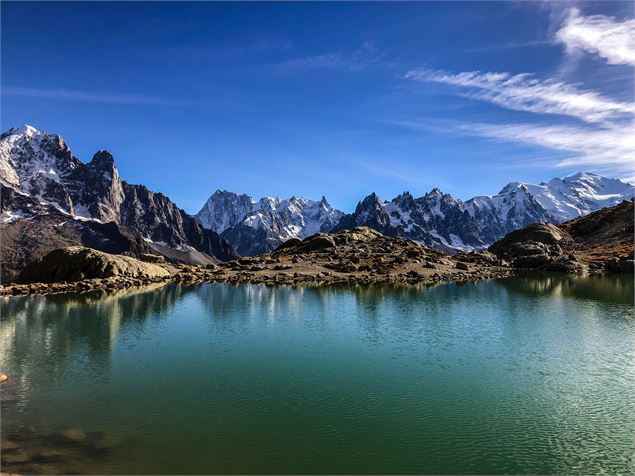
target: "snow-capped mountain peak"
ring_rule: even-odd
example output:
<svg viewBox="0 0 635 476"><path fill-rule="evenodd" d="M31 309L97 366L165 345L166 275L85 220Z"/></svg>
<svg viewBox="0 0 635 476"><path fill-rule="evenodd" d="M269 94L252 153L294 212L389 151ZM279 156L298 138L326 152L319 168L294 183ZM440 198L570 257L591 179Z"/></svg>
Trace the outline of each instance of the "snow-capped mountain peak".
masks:
<svg viewBox="0 0 635 476"><path fill-rule="evenodd" d="M496 195L475 197L465 202L458 200L436 188L419 198L415 198L407 191L389 201L382 201L373 193L360 202L352 214L344 216L336 228L343 229L364 225L391 236L403 236L431 246L447 249L459 249L482 248L518 228L540 221L559 223L601 208L614 205L635 195L635 187L616 179L611 179L587 172L581 172L562 178L558 178L536 185L520 182L510 182Z"/></svg>
<svg viewBox="0 0 635 476"><path fill-rule="evenodd" d="M229 259L237 257L235 251L215 233L204 229L164 195L152 192L142 185L131 185L121 180L112 155L104 150L97 152L87 164L75 157L60 135L38 131L30 125L8 130L0 135L0 186L2 197L0 205L0 221L4 227L16 230L3 236L3 248L10 251L4 254L2 276L10 278L28 262L41 256L53 246L65 246L79 244L111 252L157 252L175 260L204 263L218 259Z"/></svg>
<svg viewBox="0 0 635 476"><path fill-rule="evenodd" d="M431 191L426 193L424 196L430 198L441 198L445 195L444 194L440 189L435 187Z"/></svg>
<svg viewBox="0 0 635 476"><path fill-rule="evenodd" d="M555 178L537 185L519 182L510 182L497 195L476 197L466 202L466 208L478 223L485 242L490 243L500 238L509 232L531 223L541 221L553 223L560 223L608 206L615 205L626 199L632 199L635 195L635 187L627 183L588 172L580 172L561 178Z"/></svg>
<svg viewBox="0 0 635 476"><path fill-rule="evenodd" d="M67 190L61 183L70 179L76 169L82 165L80 161L72 155L71 151L60 136L42 132L29 125L24 125L17 128L10 129L0 136L0 183L12 188L17 191L34 196L41 202L51 204L69 213L73 211L71 198Z"/></svg>
<svg viewBox="0 0 635 476"><path fill-rule="evenodd" d="M195 215L195 219L204 227L215 231L221 233L241 220L244 216L253 211L256 207L256 201L245 194L238 194L225 190L217 190L211 196L200 211Z"/></svg>
<svg viewBox="0 0 635 476"><path fill-rule="evenodd" d="M272 250L287 239L295 237L305 237L320 232L330 231L339 221L343 213L333 208L323 196L319 202L294 196L288 199L282 199L278 197L266 197L256 200L247 195L224 191L217 191L211 196L203 207L195 216L196 220L206 228L211 229L221 234L243 255L250 255Z"/></svg>
<svg viewBox="0 0 635 476"><path fill-rule="evenodd" d="M25 138L30 139L37 135L46 134L41 132L32 126L27 124L22 125L22 126L9 129L6 133L4 133L2 138L10 142L14 142L21 139Z"/></svg>

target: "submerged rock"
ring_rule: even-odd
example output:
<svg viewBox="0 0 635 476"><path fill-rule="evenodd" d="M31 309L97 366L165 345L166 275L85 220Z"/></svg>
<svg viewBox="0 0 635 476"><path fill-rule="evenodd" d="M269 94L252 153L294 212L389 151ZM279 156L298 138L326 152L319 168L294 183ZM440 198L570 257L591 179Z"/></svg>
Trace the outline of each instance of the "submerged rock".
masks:
<svg viewBox="0 0 635 476"><path fill-rule="evenodd" d="M11 464L24 463L29 461L29 455L25 451L21 449L10 451L3 451L2 453L1 460L3 464Z"/></svg>
<svg viewBox="0 0 635 476"><path fill-rule="evenodd" d="M67 429L54 435L54 439L63 443L80 444L84 443L87 439L87 435L83 431L75 429Z"/></svg>

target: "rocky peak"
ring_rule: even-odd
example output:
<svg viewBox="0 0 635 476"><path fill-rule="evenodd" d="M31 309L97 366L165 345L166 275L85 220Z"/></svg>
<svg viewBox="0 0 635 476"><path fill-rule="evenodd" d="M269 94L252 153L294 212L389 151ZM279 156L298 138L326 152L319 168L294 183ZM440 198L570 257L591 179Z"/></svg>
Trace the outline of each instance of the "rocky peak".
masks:
<svg viewBox="0 0 635 476"><path fill-rule="evenodd" d="M328 232L336 225L343 214L332 207L324 196L319 202L296 196L287 199L264 197L257 201L246 195L233 194L234 197L245 197L244 201L235 199L227 201L221 205L221 200L212 195L206 204L196 216L197 221L207 228L219 231L242 255L252 255L270 251L289 238L305 237L320 232Z"/></svg>
<svg viewBox="0 0 635 476"><path fill-rule="evenodd" d="M374 191L360 202L358 204L355 211L371 208L379 209L383 208L382 202L376 194Z"/></svg>
<svg viewBox="0 0 635 476"><path fill-rule="evenodd" d="M107 165L114 166L114 158L111 153L106 150L101 150L95 153L90 163L97 166L102 165Z"/></svg>
<svg viewBox="0 0 635 476"><path fill-rule="evenodd" d="M76 169L72 177L73 183L69 184L75 203L75 214L88 218L93 218L103 222L120 222L121 206L125 199L122 183L117 170L113 156L107 151L102 150L97 152L89 163Z"/></svg>
<svg viewBox="0 0 635 476"><path fill-rule="evenodd" d="M253 211L255 207L255 201L249 196L245 194L238 194L225 190L218 190L213 193L200 210L194 217L203 227L221 233L238 222L247 214Z"/></svg>
<svg viewBox="0 0 635 476"><path fill-rule="evenodd" d="M51 204L71 214L73 207L72 198L65 184L74 171L83 165L71 152L60 136L38 131L31 126L26 125L18 128L13 128L3 134L0 143L0 182L21 193L25 193L36 197L40 202Z"/></svg>
<svg viewBox="0 0 635 476"><path fill-rule="evenodd" d="M436 198L436 197L440 198L444 196L443 192L438 188L434 187L431 191L426 193L424 196L427 197L432 198Z"/></svg>
<svg viewBox="0 0 635 476"><path fill-rule="evenodd" d="M383 203L376 194L373 192L357 204L355 211L351 214L343 216L340 221L334 229L334 231L347 230L359 226L366 226L376 230L382 233L388 233L390 228L390 218Z"/></svg>
<svg viewBox="0 0 635 476"><path fill-rule="evenodd" d="M258 203L258 208L260 209L272 211L276 209L280 202L280 199L277 197L271 197L267 196L260 199Z"/></svg>
<svg viewBox="0 0 635 476"><path fill-rule="evenodd" d="M154 250L176 260L206 262L216 259L230 259L237 256L233 249L213 231L203 230L198 223L163 195L149 191L145 187L126 184L120 179L113 156L107 151L101 150L95 154L90 162L84 163L76 158L60 136L38 131L29 125L18 128L14 128L1 135L0 146L0 183L17 194L2 192L4 196L12 195L12 200L3 200L2 211L14 216L31 218L35 215L42 216L57 216L56 220L72 223L87 223L87 229L100 222L125 231L110 234L114 236L122 233L146 247L159 246L151 237L160 237L157 241L165 242L162 248ZM73 235L76 243L81 243L97 234L87 231L85 235L81 233ZM93 240L90 246L109 247L108 240ZM28 243L17 243L16 248L25 247ZM38 249L31 249L32 255L38 254Z"/></svg>

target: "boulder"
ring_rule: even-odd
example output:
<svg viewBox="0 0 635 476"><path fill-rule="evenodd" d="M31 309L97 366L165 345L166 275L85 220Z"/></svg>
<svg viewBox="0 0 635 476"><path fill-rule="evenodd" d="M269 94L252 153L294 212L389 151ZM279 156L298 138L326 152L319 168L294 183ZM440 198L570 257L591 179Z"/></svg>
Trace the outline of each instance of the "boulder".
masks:
<svg viewBox="0 0 635 476"><path fill-rule="evenodd" d="M546 253L537 253L535 254L530 254L517 256L513 261L514 267L522 269L542 269L551 266L552 262L552 258Z"/></svg>
<svg viewBox="0 0 635 476"><path fill-rule="evenodd" d="M580 273L588 271L588 266L584 264L577 261L566 258L561 258L553 260L548 263L544 264L541 268L547 271L554 271L570 273Z"/></svg>
<svg viewBox="0 0 635 476"><path fill-rule="evenodd" d="M294 237L295 238L291 238L284 242L280 245L274 250L274 253L287 249L294 247L298 245L302 242L302 240Z"/></svg>
<svg viewBox="0 0 635 476"><path fill-rule="evenodd" d="M334 248L337 246L332 236L327 234L319 233L301 240L297 238L289 239L277 248L274 253L293 254L300 254Z"/></svg>
<svg viewBox="0 0 635 476"><path fill-rule="evenodd" d="M491 246L489 250L501 259L510 261L514 267L522 269L534 269L575 273L585 271L587 266L577 261L576 256L564 250L573 244L573 240L568 233L557 226L552 224L536 223L511 233Z"/></svg>
<svg viewBox="0 0 635 476"><path fill-rule="evenodd" d="M334 239L337 244L341 244L355 242L362 242L372 240L383 237L381 233L375 230L368 227L360 226L362 227L355 227L349 230L345 230L338 233L334 235Z"/></svg>
<svg viewBox="0 0 635 476"><path fill-rule="evenodd" d="M310 251L314 251L326 249L331 248L335 248L336 246L334 239L330 235L320 233L309 237L303 240L299 247L303 252Z"/></svg>
<svg viewBox="0 0 635 476"><path fill-rule="evenodd" d="M162 255L153 254L149 253L141 253L139 257L141 261L147 262L150 263L166 263L166 258Z"/></svg>
<svg viewBox="0 0 635 476"><path fill-rule="evenodd" d="M490 246L489 251L498 256L506 256L523 255L528 253L522 251L522 248L527 246L528 243L535 248L541 248L542 251L546 250L546 245L559 245L572 241L571 237L565 232L555 225L543 223L536 223L512 232Z"/></svg>
<svg viewBox="0 0 635 476"><path fill-rule="evenodd" d="M635 261L632 253L628 256L617 257L609 259L605 263L605 269L609 271L621 273L629 273L633 274L635 271Z"/></svg>
<svg viewBox="0 0 635 476"><path fill-rule="evenodd" d="M128 256L115 255L88 248L74 246L51 251L40 260L27 265L17 278L18 283L35 283L40 282L49 283L63 281L79 281L84 279L107 278L116 276L138 278L168 277L170 273L162 267L156 264L144 262Z"/></svg>

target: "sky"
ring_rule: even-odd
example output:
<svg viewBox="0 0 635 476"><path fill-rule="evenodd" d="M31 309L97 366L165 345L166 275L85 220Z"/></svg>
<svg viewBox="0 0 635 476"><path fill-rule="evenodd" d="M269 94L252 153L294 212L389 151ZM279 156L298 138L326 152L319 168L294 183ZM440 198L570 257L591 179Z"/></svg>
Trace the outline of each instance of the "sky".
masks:
<svg viewBox="0 0 635 476"><path fill-rule="evenodd" d="M508 181L538 182L584 170L635 182L634 93L635 17L634 2L378 2L190 3L150 2L46 3L1 2L1 130L26 123L47 132L60 134L80 160L89 161L97 150L106 149L113 153L122 178L168 195L185 210L194 214L217 188L259 196L320 198L324 194L334 206L348 212L371 191L388 200L406 190L419 197L435 186L457 198L496 194Z"/></svg>

